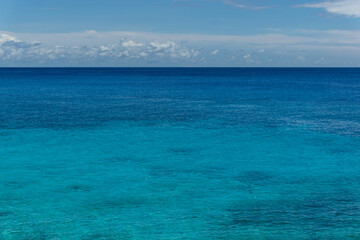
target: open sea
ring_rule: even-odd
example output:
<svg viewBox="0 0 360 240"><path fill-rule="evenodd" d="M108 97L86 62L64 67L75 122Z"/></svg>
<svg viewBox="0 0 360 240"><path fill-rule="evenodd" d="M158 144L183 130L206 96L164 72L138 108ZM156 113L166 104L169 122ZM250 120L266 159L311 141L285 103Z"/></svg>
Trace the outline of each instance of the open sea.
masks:
<svg viewBox="0 0 360 240"><path fill-rule="evenodd" d="M49 240L93 239L116 240L204 240L221 239L237 240L324 239L335 240L360 239L360 68L102 68L17 68L11 69L1 68L0 73L0 239Z"/></svg>

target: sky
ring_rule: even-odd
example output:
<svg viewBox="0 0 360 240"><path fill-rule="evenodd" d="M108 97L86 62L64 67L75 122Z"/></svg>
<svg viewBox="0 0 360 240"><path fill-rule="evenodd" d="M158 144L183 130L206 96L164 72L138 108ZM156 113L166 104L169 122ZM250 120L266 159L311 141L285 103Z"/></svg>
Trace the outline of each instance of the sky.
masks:
<svg viewBox="0 0 360 240"><path fill-rule="evenodd" d="M0 0L0 67L221 67L360 67L360 0L30 0Z"/></svg>

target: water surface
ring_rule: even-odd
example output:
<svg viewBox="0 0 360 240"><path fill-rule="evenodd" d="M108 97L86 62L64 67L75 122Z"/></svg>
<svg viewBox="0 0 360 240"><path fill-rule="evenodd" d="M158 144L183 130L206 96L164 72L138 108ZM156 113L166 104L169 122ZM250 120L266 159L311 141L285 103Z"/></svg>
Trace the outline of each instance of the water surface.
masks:
<svg viewBox="0 0 360 240"><path fill-rule="evenodd" d="M232 239L360 239L360 69L194 69L190 68L76 69L0 69L0 239Z"/></svg>

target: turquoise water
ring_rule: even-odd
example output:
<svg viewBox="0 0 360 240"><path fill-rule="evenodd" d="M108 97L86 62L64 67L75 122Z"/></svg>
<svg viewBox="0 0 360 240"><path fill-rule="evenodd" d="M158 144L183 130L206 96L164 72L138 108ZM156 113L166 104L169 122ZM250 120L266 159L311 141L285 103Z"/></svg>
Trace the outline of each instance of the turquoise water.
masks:
<svg viewBox="0 0 360 240"><path fill-rule="evenodd" d="M269 239L360 239L360 69L0 69L0 239Z"/></svg>

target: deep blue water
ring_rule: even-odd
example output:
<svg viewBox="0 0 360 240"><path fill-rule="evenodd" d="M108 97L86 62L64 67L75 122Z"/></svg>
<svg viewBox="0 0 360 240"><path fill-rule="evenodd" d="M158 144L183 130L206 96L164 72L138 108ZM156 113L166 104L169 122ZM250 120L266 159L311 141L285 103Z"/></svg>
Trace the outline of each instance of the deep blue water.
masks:
<svg viewBox="0 0 360 240"><path fill-rule="evenodd" d="M236 68L161 68L73 69L0 69L0 239L121 239L342 239L360 239L360 69L350 68L346 69Z"/></svg>

